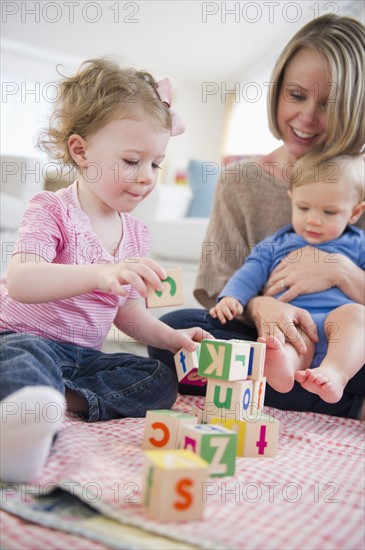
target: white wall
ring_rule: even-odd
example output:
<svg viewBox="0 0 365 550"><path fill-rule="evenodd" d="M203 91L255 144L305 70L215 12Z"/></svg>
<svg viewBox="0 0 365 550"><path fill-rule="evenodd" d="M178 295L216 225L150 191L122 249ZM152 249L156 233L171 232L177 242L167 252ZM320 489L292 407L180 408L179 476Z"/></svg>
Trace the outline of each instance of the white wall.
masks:
<svg viewBox="0 0 365 550"><path fill-rule="evenodd" d="M186 124L186 129L185 133L170 140L166 162L166 180L170 182L177 168L183 168L190 159L194 159L209 162L220 162L223 150L223 129L227 104L222 102L219 94L207 97L207 101L203 100L201 83L196 84L180 82L176 95L174 106Z"/></svg>
<svg viewBox="0 0 365 550"><path fill-rule="evenodd" d="M63 57L42 52L34 48L25 50L23 46L5 41L2 53L2 125L1 154L13 154L31 156L40 155L34 146L39 128L45 126L49 115L54 105L55 88L53 84L59 77L55 66L61 64L63 73L69 74L73 72L80 62L77 58ZM218 162L222 152L222 136L226 104L221 102L219 94L209 96L207 101L203 103L201 83L180 82L174 89L174 107L183 119L187 128L184 134L172 138L169 144L162 179L169 181L174 177L177 167L185 168L191 158L205 161Z"/></svg>

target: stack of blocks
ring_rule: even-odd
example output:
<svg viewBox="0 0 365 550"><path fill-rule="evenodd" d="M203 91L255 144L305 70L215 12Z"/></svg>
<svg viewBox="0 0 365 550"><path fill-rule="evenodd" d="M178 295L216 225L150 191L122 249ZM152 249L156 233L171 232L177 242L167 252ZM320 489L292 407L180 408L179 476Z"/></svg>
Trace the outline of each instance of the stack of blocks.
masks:
<svg viewBox="0 0 365 550"><path fill-rule="evenodd" d="M207 385L206 399L204 407L195 406L191 415L179 411L157 410L147 412L142 447L145 451L144 493L143 502L152 518L161 521L202 519L203 515L202 486L209 477L232 476L235 471L236 457L272 457L276 456L279 427L278 421L263 414L266 379L263 375L266 345L262 343L237 340L203 340L193 353L182 348L175 356L176 371L180 382L193 385ZM182 283L180 270L170 270L162 294L150 288L146 303L147 307L175 305L182 299Z"/></svg>
<svg viewBox="0 0 365 550"><path fill-rule="evenodd" d="M197 374L208 381L204 411L200 412L200 417L210 424L223 426L235 432L238 436L237 455L244 457L272 457L276 456L279 427L279 422L273 418L263 414L266 380L263 376L266 346L264 343L239 340L202 340L200 349ZM196 352L190 353L185 350L186 364L197 364L189 356ZM179 356L178 352L174 358L178 368Z"/></svg>
<svg viewBox="0 0 365 550"><path fill-rule="evenodd" d="M183 519L201 519L203 512L201 505L202 485L209 477L233 476L235 472L236 457L275 457L277 449L279 422L275 419L263 414L266 380L263 375L266 344L246 341L203 340L197 352L180 351L174 356L180 382L193 371L196 381L205 380L207 385L206 401L203 407L196 405L194 409L195 414L191 415L177 411L148 411L142 448L146 449L147 461L144 480L145 492L144 503L153 517L161 521ZM199 455L200 462L191 462L194 455ZM185 368L181 368L182 354ZM184 486L184 500L181 492ZM184 472L183 461L187 464Z"/></svg>
<svg viewBox="0 0 365 550"><path fill-rule="evenodd" d="M201 359L199 363L199 374L208 377L207 393L205 407L206 418L209 423L222 425L235 431L238 436L237 456L244 457L272 457L276 456L279 430L279 422L275 419L263 414L266 379L263 375L266 347L264 343L245 341L231 341L207 340L202 342Z"/></svg>

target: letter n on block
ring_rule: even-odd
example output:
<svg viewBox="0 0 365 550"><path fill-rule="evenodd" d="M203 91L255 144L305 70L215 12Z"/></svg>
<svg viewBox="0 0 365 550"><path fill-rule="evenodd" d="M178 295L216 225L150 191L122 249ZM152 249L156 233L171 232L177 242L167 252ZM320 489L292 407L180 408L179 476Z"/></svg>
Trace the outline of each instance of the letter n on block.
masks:
<svg viewBox="0 0 365 550"><path fill-rule="evenodd" d="M152 518L158 521L173 521L180 520L185 521L202 519L204 513L202 494L203 484L208 480L208 463L199 456L187 450L152 450L145 452L145 463L143 487L143 504Z"/></svg>
<svg viewBox="0 0 365 550"><path fill-rule="evenodd" d="M221 426L215 426L207 424L198 424L194 426L183 426L181 434L180 448L191 450L198 454L210 464L209 469L209 475L212 477L217 477L234 475L237 449L237 434L233 431Z"/></svg>
<svg viewBox="0 0 365 550"><path fill-rule="evenodd" d="M207 381L198 374L199 359L200 353L200 344L197 344L196 351L190 352L183 348L179 350L179 352L175 354L174 358L178 379L180 383L198 386L206 386Z"/></svg>
<svg viewBox="0 0 365 550"><path fill-rule="evenodd" d="M142 449L178 449L180 434L182 425L187 424L196 424L197 420L196 416L177 411L165 410L149 410L146 415L144 434L142 444Z"/></svg>
<svg viewBox="0 0 365 550"><path fill-rule="evenodd" d="M253 380L226 381L210 378L208 379L205 408L207 423L211 417L233 417L238 420L243 418L251 413L251 408L253 385Z"/></svg>
<svg viewBox="0 0 365 550"><path fill-rule="evenodd" d="M240 342L239 343L222 340L202 340L199 362L199 375L205 377L231 381L247 379L249 358L250 356L250 348L249 344Z"/></svg>

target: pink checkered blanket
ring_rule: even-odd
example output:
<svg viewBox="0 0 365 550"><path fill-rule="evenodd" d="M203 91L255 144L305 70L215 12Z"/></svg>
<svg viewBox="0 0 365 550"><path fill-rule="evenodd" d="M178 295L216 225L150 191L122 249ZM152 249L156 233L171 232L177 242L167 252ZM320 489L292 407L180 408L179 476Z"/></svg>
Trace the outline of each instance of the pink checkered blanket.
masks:
<svg viewBox="0 0 365 550"><path fill-rule="evenodd" d="M174 548L194 547L212 549L253 549L360 550L365 548L364 533L364 424L359 421L308 413L287 412L264 408L280 422L278 453L275 458L237 458L235 476L209 479L202 494L205 504L204 519L200 521L159 523L150 519L141 504L141 497L144 455L141 446L145 420L129 418L91 424L73 419L67 419L55 442L43 475L32 484L2 484L1 491L2 522L1 547L8 550L70 548L74 549L139 548L173 548L164 539L172 539ZM201 397L179 396L174 408L190 413L192 405L203 401ZM125 526L137 527L133 536L124 530Z"/></svg>

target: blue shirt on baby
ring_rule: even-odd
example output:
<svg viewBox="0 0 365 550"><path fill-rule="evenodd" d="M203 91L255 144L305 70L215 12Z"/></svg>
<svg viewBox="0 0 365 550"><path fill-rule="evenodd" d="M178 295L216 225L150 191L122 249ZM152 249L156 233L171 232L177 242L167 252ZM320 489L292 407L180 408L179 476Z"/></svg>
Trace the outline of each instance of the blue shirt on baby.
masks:
<svg viewBox="0 0 365 550"><path fill-rule="evenodd" d="M295 232L292 225L287 225L266 239L257 244L244 263L229 280L219 295L218 300L226 296L232 296L246 306L251 298L260 294L274 268L290 253L297 251L296 255L292 255L287 261L293 263L300 260L302 247L310 246L313 250L313 262L322 261L329 264L337 261L335 254L341 254L347 257L358 266L363 269L365 268L365 232L354 226L348 225L342 235L337 239L314 245L310 244ZM354 302L337 287L333 287L323 291L300 295L289 303L315 313L328 313L335 308L347 303ZM328 253L323 259L319 257L317 249ZM276 297L280 296L285 291L281 291Z"/></svg>

